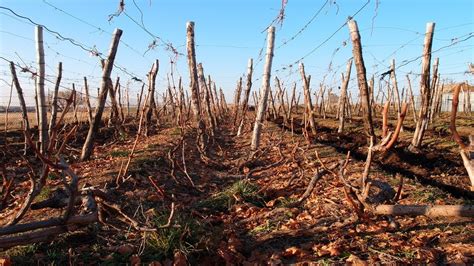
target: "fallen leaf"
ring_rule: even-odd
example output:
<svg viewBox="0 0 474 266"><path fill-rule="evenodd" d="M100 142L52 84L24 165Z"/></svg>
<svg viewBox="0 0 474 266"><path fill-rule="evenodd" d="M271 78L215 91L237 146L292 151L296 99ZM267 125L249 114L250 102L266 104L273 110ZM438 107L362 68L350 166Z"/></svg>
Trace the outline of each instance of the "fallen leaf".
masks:
<svg viewBox="0 0 474 266"><path fill-rule="evenodd" d="M186 266L187 264L187 260L184 254L180 251L176 251L174 254L174 259L173 266Z"/></svg>
<svg viewBox="0 0 474 266"><path fill-rule="evenodd" d="M141 265L141 260L139 256L137 255L132 255L130 258L130 264L133 266Z"/></svg>
<svg viewBox="0 0 474 266"><path fill-rule="evenodd" d="M300 248L296 247L293 246L288 248L283 252L282 256L287 257L295 256L301 254L302 252L302 250Z"/></svg>
<svg viewBox="0 0 474 266"><path fill-rule="evenodd" d="M0 266L10 266L12 265L11 262L9 258L0 258Z"/></svg>
<svg viewBox="0 0 474 266"><path fill-rule="evenodd" d="M123 245L117 248L117 252L122 255L124 255L132 253L134 249L131 245Z"/></svg>
<svg viewBox="0 0 474 266"><path fill-rule="evenodd" d="M357 266L363 266L368 265L368 263L360 259L358 256L351 254L348 258L347 260L346 258L346 262L350 262L352 265Z"/></svg>

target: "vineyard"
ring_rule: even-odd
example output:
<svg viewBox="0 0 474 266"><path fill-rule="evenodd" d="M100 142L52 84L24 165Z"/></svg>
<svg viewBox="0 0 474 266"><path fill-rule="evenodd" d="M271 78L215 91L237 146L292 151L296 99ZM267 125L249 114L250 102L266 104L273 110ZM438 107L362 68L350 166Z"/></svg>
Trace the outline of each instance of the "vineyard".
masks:
<svg viewBox="0 0 474 266"><path fill-rule="evenodd" d="M70 37L72 32L60 32L43 22L23 15L8 6L0 6L2 19L12 17L35 28L29 47L37 60L28 63L21 56L24 51L7 54L0 48L2 91L7 93L0 107L0 265L180 265L351 264L358 265L398 263L472 264L474 260L474 94L474 65L470 62L461 73L442 73L443 58L436 54L465 42L472 44L472 19L469 33L453 36L447 45L434 47L438 24L427 21L425 31L396 49L418 41L418 55L398 60L387 50L383 68L371 72L367 63L371 49L363 44L370 31L359 30L358 18L371 1L364 2L338 25L335 32L297 60L281 67L274 63L281 48L302 37L315 20L343 3L327 0L294 35L281 41L277 37L287 20L295 19L285 13L294 1L281 1L277 15L262 33L263 44L256 57L239 66L243 74L231 85L221 86L200 60L199 24L188 20L180 32L184 45L178 46L157 35L144 22L144 9L161 3L140 4L121 0L116 11L105 20L110 24L125 17L153 40L137 58L162 49L169 57L169 62L155 58L140 75L129 70L134 60L122 65L121 48L135 53L137 47L123 40L128 31L116 28L111 32L45 1L52 8L106 34L109 44L106 52ZM89 54L100 77L74 72L75 68L59 61L56 67L45 62L52 45L44 40L47 35ZM331 58L343 48L349 53L335 67L332 60L322 80L313 73L310 56L339 32L344 34L344 43L335 49ZM415 61L416 72L401 70ZM128 13L133 7L140 11L141 19ZM375 1L374 24L380 3ZM68 56L56 51L59 60ZM178 62L184 64L179 72Z"/></svg>

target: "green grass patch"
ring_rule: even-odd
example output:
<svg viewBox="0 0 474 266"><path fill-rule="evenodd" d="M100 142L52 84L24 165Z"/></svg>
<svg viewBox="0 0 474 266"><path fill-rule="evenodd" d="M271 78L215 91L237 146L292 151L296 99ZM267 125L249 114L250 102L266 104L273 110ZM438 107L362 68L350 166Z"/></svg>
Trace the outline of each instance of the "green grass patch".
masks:
<svg viewBox="0 0 474 266"><path fill-rule="evenodd" d="M116 157L128 157L129 153L128 151L119 150L115 150L115 151L110 152L110 156L115 158Z"/></svg>
<svg viewBox="0 0 474 266"><path fill-rule="evenodd" d="M36 198L36 201L41 201L45 200L49 198L52 192L50 188L46 186L44 186Z"/></svg>
<svg viewBox="0 0 474 266"><path fill-rule="evenodd" d="M215 194L208 199L199 202L196 207L201 208L205 208L214 210L219 211L226 211L230 209L233 205L237 203L238 199L241 199L245 202L247 202L259 207L264 207L265 205L263 198L258 194L259 187L254 184L250 182L245 180L241 180L234 183L225 189L221 192Z"/></svg>
<svg viewBox="0 0 474 266"><path fill-rule="evenodd" d="M168 258L172 258L174 254L178 250L187 256L192 252L198 251L208 247L205 240L211 231L193 217L187 214L175 213L171 226L164 228L158 228L161 226L167 223L170 213L164 212L155 215L152 221L153 225L159 229L157 232L143 232L146 245L143 255L141 257L143 261L152 261L156 260L160 261Z"/></svg>
<svg viewBox="0 0 474 266"><path fill-rule="evenodd" d="M252 235L256 235L259 234L268 233L273 231L278 228L278 225L268 220L266 220L264 224L260 225L255 227L251 230L248 232Z"/></svg>
<svg viewBox="0 0 474 266"><path fill-rule="evenodd" d="M0 252L0 257L9 257L14 265L34 265L35 263L34 255L35 255L38 249L37 245L33 244L30 245L14 247L4 252Z"/></svg>

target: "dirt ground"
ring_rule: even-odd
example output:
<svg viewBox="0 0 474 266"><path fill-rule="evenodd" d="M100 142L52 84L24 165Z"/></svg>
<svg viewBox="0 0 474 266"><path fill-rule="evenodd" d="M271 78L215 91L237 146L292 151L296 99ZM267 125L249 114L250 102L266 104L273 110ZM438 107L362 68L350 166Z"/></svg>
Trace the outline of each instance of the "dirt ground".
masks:
<svg viewBox="0 0 474 266"><path fill-rule="evenodd" d="M335 174L327 173L321 177L308 199L300 204L296 203L317 171L343 160L350 150L350 158L345 178L355 185L362 174L367 154L366 138L363 133L363 121L358 117L346 123L346 131L342 134L337 133L337 121L333 118L317 118L318 133L307 141L302 134L301 121L294 121L293 131L284 126L281 120L268 120L264 126L260 151L249 160L251 131L249 123L240 137L235 135L236 129L229 123L223 123L209 144L209 161L202 160L196 146L196 131L189 126L183 129L162 125L147 136L140 139L125 182L115 188L115 180L121 165L126 161L135 137L136 125L125 125L122 131L101 128L93 159L85 162L77 162L88 127L82 125L66 151L66 158L80 178L80 187L108 188L110 199L127 214L148 227L159 229L155 232L136 231L128 222L113 216L105 217L107 223L95 223L47 242L12 248L0 253L0 258L10 258L15 265L49 264L62 265L69 263L80 265L107 264L186 265L261 264L273 263L280 264L314 262L321 264L344 263L462 263L469 264L474 262L474 220L468 218L391 217L369 215L364 219L358 219L354 210L344 197L343 185ZM415 155L407 150L415 126L408 117L396 147L386 153L374 153L370 175L371 179L387 183L396 190L402 177L404 181L400 204L474 204L474 192L469 191L470 182L459 155L457 145L451 138L447 114L437 120L426 133L421 153ZM2 161L8 174L15 175L15 188L6 208L0 212L0 225L4 225L19 208L29 188L27 164L20 157L22 134L18 130L6 133L9 148L2 151ZM29 211L23 222L40 220L58 216L61 210L42 209ZM51 174L38 200L47 199L61 184L60 177ZM458 120L458 130L462 136L467 136L474 129L474 118L460 114ZM39 161L32 156L27 159L39 169ZM166 226L172 211L172 202L174 207L170 226ZM376 127L380 129L380 117L376 118ZM394 129L395 121L390 121L390 129Z"/></svg>

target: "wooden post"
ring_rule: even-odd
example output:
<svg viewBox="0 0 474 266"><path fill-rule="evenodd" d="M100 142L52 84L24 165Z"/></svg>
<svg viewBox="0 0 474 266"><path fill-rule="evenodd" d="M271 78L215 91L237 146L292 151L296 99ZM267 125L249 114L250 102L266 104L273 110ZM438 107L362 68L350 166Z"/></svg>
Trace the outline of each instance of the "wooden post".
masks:
<svg viewBox="0 0 474 266"><path fill-rule="evenodd" d="M168 88L168 93L170 97L170 103L172 110L172 116L175 117L176 117L176 106L173 93L171 87L170 78L169 80L169 75L167 75L168 85L167 90ZM173 81L173 88L174 86L174 79Z"/></svg>
<svg viewBox="0 0 474 266"><path fill-rule="evenodd" d="M362 47L358 28L357 23L355 20L348 21L348 25L353 46L353 53L355 64L357 71L358 83L361 99L361 105L363 112L366 133L369 143L371 139L375 141L375 136L372 119L371 110L369 103L369 96L366 75L366 71L363 58L362 51Z"/></svg>
<svg viewBox="0 0 474 266"><path fill-rule="evenodd" d="M57 113L58 109L57 102L59 88L62 77L62 62L58 62L58 74L55 85L53 93L53 97L51 105L51 114L49 126L48 133L51 138L52 135L52 131L53 131L56 124Z"/></svg>
<svg viewBox="0 0 474 266"><path fill-rule="evenodd" d="M121 124L122 122L123 124L124 118L123 106L122 101L122 90L120 82L117 87L116 93L118 96L118 104Z"/></svg>
<svg viewBox="0 0 474 266"><path fill-rule="evenodd" d="M238 82L237 83L236 89L234 97L234 107L233 105L234 113L233 125L235 128L238 119L240 106L240 101L242 89L242 78L240 77Z"/></svg>
<svg viewBox="0 0 474 266"><path fill-rule="evenodd" d="M273 53L275 33L275 26L269 26L267 33L267 44L266 57L264 69L262 79L262 86L260 91L261 99L259 99L258 107L252 137L251 145L251 149L255 151L259 148L261 130L266 109L267 109L267 104L268 92L270 89L270 82Z"/></svg>
<svg viewBox="0 0 474 266"><path fill-rule="evenodd" d="M138 118L140 113L140 109L143 93L145 85L145 83L143 83L141 89L139 96L138 94L137 110L136 114L136 118Z"/></svg>
<svg viewBox="0 0 474 266"><path fill-rule="evenodd" d="M311 94L309 86L310 86L310 78L306 76L304 66L305 65L301 62L299 65L301 77L302 77L304 93L305 101L305 106L306 112L308 116L309 122L311 129L311 133L315 136L317 132L316 129L316 124L313 113L313 107L311 98Z"/></svg>
<svg viewBox="0 0 474 266"><path fill-rule="evenodd" d="M432 123L434 108L433 106L436 101L439 89L439 82L438 78L439 76L438 74L439 58L435 58L433 65L433 73L431 81L431 89L430 87L431 95L429 104L428 115L428 123ZM427 128L428 124L427 122L426 126Z"/></svg>
<svg viewBox="0 0 474 266"><path fill-rule="evenodd" d="M246 88L244 92L244 98L242 104L242 115L241 119L237 133L237 136L240 136L242 132L245 121L246 115L248 108L248 103L250 95L250 93L252 85L253 63L253 59L251 57L248 61L247 72L247 77Z"/></svg>
<svg viewBox="0 0 474 266"><path fill-rule="evenodd" d="M130 115L130 104L129 89L129 83L127 83L126 92L127 109L127 117L131 116Z"/></svg>
<svg viewBox="0 0 474 266"><path fill-rule="evenodd" d="M275 98L273 97L273 93L271 88L270 87L269 94L270 100L272 112L271 112L273 115L273 119L276 120L277 116L277 111L275 105Z"/></svg>
<svg viewBox="0 0 474 266"><path fill-rule="evenodd" d="M396 77L395 66L395 59L392 59L391 64L391 69L390 76L392 83L393 88L393 92L395 95L395 101L396 99L395 105L396 103L397 116L398 120L400 118L401 108L401 103L400 96L398 88L398 85Z"/></svg>
<svg viewBox="0 0 474 266"><path fill-rule="evenodd" d="M74 123L78 124L78 119L77 114L78 106L79 106L77 98L77 93L75 88L75 84L73 83L72 84L73 103L73 111Z"/></svg>
<svg viewBox="0 0 474 266"><path fill-rule="evenodd" d="M346 70L346 77L344 77L344 74L341 74L342 80L341 94L340 98L339 109L339 122L338 133L342 133L344 129L345 111L347 90L350 78L351 69L352 65L352 59L349 59Z"/></svg>
<svg viewBox="0 0 474 266"><path fill-rule="evenodd" d="M115 84L115 89L112 83L111 84L111 88L108 90L111 102L111 110L109 122L109 126L111 126L116 123L117 119L119 118L119 114L118 105L116 98L116 92L118 87L120 83L120 77L117 77Z"/></svg>
<svg viewBox="0 0 474 266"><path fill-rule="evenodd" d="M93 122L90 126L87 136L82 149L81 158L79 158L83 161L89 159L91 155L93 150L94 142L97 132L98 132L104 109L108 90L112 88L112 82L110 78L111 73L113 68L115 58L120 38L122 34L122 30L116 29L114 32L112 41L110 47L108 56L103 69L102 76L101 87L97 105L94 117Z"/></svg>
<svg viewBox="0 0 474 266"><path fill-rule="evenodd" d="M289 106L288 119L291 119L293 106L294 108L296 104L296 82L294 82L292 90L292 94L291 99L289 103ZM297 112L297 105L296 107L296 114Z"/></svg>
<svg viewBox="0 0 474 266"><path fill-rule="evenodd" d="M199 144L202 149L205 149L206 146L204 137L205 129L205 125L202 119L200 101L200 97L198 79L195 49L194 34L194 22L187 22L187 53L188 65L190 76L191 103L191 107L193 111L195 120L197 126L199 139L200 143Z"/></svg>
<svg viewBox="0 0 474 266"><path fill-rule="evenodd" d="M86 104L88 115L88 120L89 124L91 124L93 119L92 108L91 108L89 92L87 81L87 79L88 78L84 77L84 82L85 94L86 100L85 98Z"/></svg>
<svg viewBox="0 0 474 266"><path fill-rule="evenodd" d="M146 107L145 116L145 135L148 135L148 129L151 124L153 110L155 107L155 96L156 78L159 68L159 61L156 59L150 70L148 74L148 101L149 102L145 103ZM155 118L158 119L158 117Z"/></svg>
<svg viewBox="0 0 474 266"><path fill-rule="evenodd" d="M415 131L413 137L409 150L415 151L420 148L428 119L428 112L431 95L430 86L430 75L431 53L433 34L435 23L427 23L426 28L426 32L424 42L421 77L420 80L421 104L418 119L415 127Z"/></svg>
<svg viewBox="0 0 474 266"><path fill-rule="evenodd" d="M284 124L288 124L287 123L288 112L285 106L284 97L284 90L282 89L281 82L278 78L279 77L275 77L275 83L278 89L279 102L280 102L279 106L279 110L282 109L283 111L283 120Z"/></svg>
<svg viewBox="0 0 474 266"><path fill-rule="evenodd" d="M10 61L10 68L12 76L13 82L17 91L18 96L20 105L21 106L23 123L23 130L28 131L30 130L30 126L28 116L28 114L25 101L23 96L23 92L20 84L18 80L16 72L14 63ZM27 144L26 137L25 135L24 152L26 155L27 148Z"/></svg>
<svg viewBox="0 0 474 266"><path fill-rule="evenodd" d="M206 81L204 75L204 71L201 63L199 63L197 67L198 67L198 74L200 89L205 93L204 97L206 109L206 111L208 115L208 121L210 128L211 136L214 136L215 134L216 125L214 123L215 120L213 118L214 115L211 108L210 101L210 96L208 90Z"/></svg>
<svg viewBox="0 0 474 266"><path fill-rule="evenodd" d="M408 84L408 88L410 96L410 98L412 109L414 122L416 123L418 119L417 117L416 110L416 104L413 93L410 79L408 73L406 76Z"/></svg>
<svg viewBox="0 0 474 266"><path fill-rule="evenodd" d="M45 95L44 81L45 77L45 61L44 57L43 36L43 26L36 26L35 36L36 38L36 52L38 65L38 69L36 77L36 87L38 100L39 122L38 120L39 130L39 140L42 153L46 152L48 145L48 132L47 109L47 105Z"/></svg>
<svg viewBox="0 0 474 266"><path fill-rule="evenodd" d="M222 109L224 112L225 114L228 110L227 101L226 102L225 96L223 92L222 88L219 89L220 97L220 103L222 107ZM214 86L215 88L215 84L214 82Z"/></svg>

